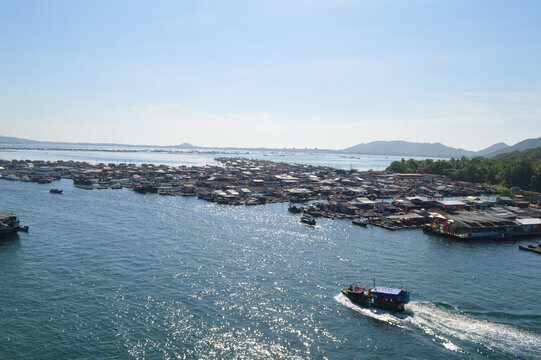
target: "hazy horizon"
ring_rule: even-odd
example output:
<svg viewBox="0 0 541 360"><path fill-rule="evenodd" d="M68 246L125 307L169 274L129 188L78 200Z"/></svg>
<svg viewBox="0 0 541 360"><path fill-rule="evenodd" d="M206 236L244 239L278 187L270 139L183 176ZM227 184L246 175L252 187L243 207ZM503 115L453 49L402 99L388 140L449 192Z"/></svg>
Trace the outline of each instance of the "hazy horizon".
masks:
<svg viewBox="0 0 541 360"><path fill-rule="evenodd" d="M213 149L221 148L240 149L273 149L281 150L279 149L294 150L310 150L333 151L341 151L359 144L349 145L342 148L327 148L315 147L311 148L305 147L297 147L293 146L289 147L250 147L228 146L205 146L188 142L186 142L175 144L138 144L103 142L88 142L80 141L82 142L59 141L39 140L16 137L13 137L22 140L27 140L34 141L38 144L53 144L57 143L62 144L71 144L75 145L79 144L100 145L110 145L131 146L138 147L136 146L149 147L172 147L191 146L196 148ZM385 142L404 141L399 139L395 139L391 140L374 140L371 142ZM7 144L20 145L33 145L30 143L9 143ZM442 145L457 149L461 149L448 144L442 144ZM438 143L421 142L417 143L430 144L436 144ZM467 148L462 148L463 150L470 151L475 151ZM495 145L501 142L497 142L489 146ZM505 144L511 146L515 145L514 143L512 144Z"/></svg>
<svg viewBox="0 0 541 360"><path fill-rule="evenodd" d="M538 19L541 3L534 1L515 3L483 1L408 1L309 1L289 2L277 0L257 2L241 1L215 1L191 3L168 1L149 3L131 1L79 3L66 1L34 2L5 2L0 5L3 52L0 70L0 123L3 135L40 141L132 144L137 145L177 145L185 142L202 147L341 149L377 140L398 140L434 143L476 151L502 141L509 145L541 135L541 52L537 44L541 31Z"/></svg>

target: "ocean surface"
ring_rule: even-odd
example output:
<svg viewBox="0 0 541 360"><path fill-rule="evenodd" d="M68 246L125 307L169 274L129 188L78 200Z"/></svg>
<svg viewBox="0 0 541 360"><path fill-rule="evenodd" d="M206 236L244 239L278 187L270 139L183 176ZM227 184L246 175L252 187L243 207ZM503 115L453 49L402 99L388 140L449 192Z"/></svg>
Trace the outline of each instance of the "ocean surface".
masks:
<svg viewBox="0 0 541 360"><path fill-rule="evenodd" d="M191 198L143 195L127 190L85 190L75 188L69 179L45 185L0 180L0 210L16 212L30 230L0 240L0 359L41 359L486 359L539 359L541 355L541 256L517 250L519 244L531 241L501 242L458 242L423 233L419 230L389 231L375 227L354 227L349 220L319 219L315 228L302 225L298 216L288 213L286 204L244 207L218 205ZM360 308L340 294L340 288L356 282L370 286L374 277L378 285L403 286L410 290L412 299L404 313L397 315ZM62 196L48 193L51 186L65 190ZM305 156L305 161L322 161Z"/></svg>
<svg viewBox="0 0 541 360"><path fill-rule="evenodd" d="M26 145L0 144L0 159L13 160L45 160L50 161L65 160L84 161L92 164L113 162L118 163L131 163L140 164L144 163L163 164L174 166L191 166L218 165L215 157L243 157L256 159L323 166L331 166L336 168L366 170L384 170L391 162L403 158L399 156L366 155L328 152L314 152L283 150L235 150L208 148L200 149L167 148L124 146L90 146L38 144ZM420 157L406 156L405 158L424 159Z"/></svg>

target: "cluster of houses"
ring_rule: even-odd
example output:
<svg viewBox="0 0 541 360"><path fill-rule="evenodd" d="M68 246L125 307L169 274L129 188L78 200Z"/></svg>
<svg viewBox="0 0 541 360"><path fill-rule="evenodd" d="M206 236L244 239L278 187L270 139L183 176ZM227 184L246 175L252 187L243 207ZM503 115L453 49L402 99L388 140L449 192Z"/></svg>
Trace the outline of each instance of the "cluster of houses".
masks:
<svg viewBox="0 0 541 360"><path fill-rule="evenodd" d="M430 213L429 218L429 223L422 227L425 231L445 236L462 239L501 238L501 239L519 237L537 237L541 236L541 214L538 209L532 209L528 211L527 208L508 207L504 206L491 208L484 211L469 212L465 211L435 212Z"/></svg>
<svg viewBox="0 0 541 360"><path fill-rule="evenodd" d="M30 182L49 183L55 180L59 180L62 175L56 168L42 162L36 165L31 162L21 162L16 160L10 161L2 161L0 163L0 178L8 180L14 180Z"/></svg>
<svg viewBox="0 0 541 360"><path fill-rule="evenodd" d="M541 218L538 209L539 199L520 196L495 198L498 189L484 185L452 180L440 175L414 174L400 174L377 171L344 170L330 167L288 163L242 158L221 157L216 159L220 165L192 166L175 166L148 164L105 163L96 164L74 161L58 161L54 162L19 160L0 160L0 178L11 180L49 182L62 177L73 179L75 186L85 189L115 189L128 188L140 193L157 193L162 195L191 196L221 204L238 205L253 205L277 202L310 203L298 209L307 214L332 218L368 218L372 224L392 229L421 226L433 222L436 213L442 215L459 212L495 212L501 219L503 211L516 217ZM494 194L492 201L480 199L480 194Z"/></svg>

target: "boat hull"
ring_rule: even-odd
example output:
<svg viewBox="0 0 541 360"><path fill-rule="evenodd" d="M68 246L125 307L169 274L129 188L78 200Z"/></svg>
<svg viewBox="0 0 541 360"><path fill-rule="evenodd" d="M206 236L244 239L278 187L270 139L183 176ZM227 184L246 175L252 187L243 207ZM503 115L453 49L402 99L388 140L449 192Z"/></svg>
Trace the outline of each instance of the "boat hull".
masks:
<svg viewBox="0 0 541 360"><path fill-rule="evenodd" d="M355 219L357 220L352 220L352 224L359 226L366 227L367 227L368 223L368 221L366 220L362 220L364 221L359 220Z"/></svg>
<svg viewBox="0 0 541 360"><path fill-rule="evenodd" d="M375 308L383 310L394 313L400 312L404 312L404 303L396 301L391 301L387 299L380 297L368 295L363 295L363 292L351 291L346 288L342 288L340 291L354 303L363 307L368 308Z"/></svg>
<svg viewBox="0 0 541 360"><path fill-rule="evenodd" d="M8 234L16 232L19 229L20 225L19 220L16 216L12 215L2 215L4 214L0 215L0 235Z"/></svg>
<svg viewBox="0 0 541 360"><path fill-rule="evenodd" d="M519 249L522 250L534 252L538 254L541 254L541 245L536 245L530 244L532 245L519 245Z"/></svg>
<svg viewBox="0 0 541 360"><path fill-rule="evenodd" d="M303 223L309 225L314 226L316 223L315 219L313 217L303 216L302 216L300 220L302 224Z"/></svg>

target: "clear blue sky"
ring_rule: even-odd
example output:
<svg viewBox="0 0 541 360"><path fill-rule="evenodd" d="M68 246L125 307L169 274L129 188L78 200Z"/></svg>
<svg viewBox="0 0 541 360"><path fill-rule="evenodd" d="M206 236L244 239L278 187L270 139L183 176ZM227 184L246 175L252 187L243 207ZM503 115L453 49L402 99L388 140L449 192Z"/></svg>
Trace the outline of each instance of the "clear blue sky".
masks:
<svg viewBox="0 0 541 360"><path fill-rule="evenodd" d="M400 1L321 1L28 1L1 1L0 6L0 135L55 141L111 142L137 144L177 144L185 142L203 146L248 146L341 148L375 140L400 140L431 142L477 150L503 140L511 145L523 139L541 136L541 1Z"/></svg>

